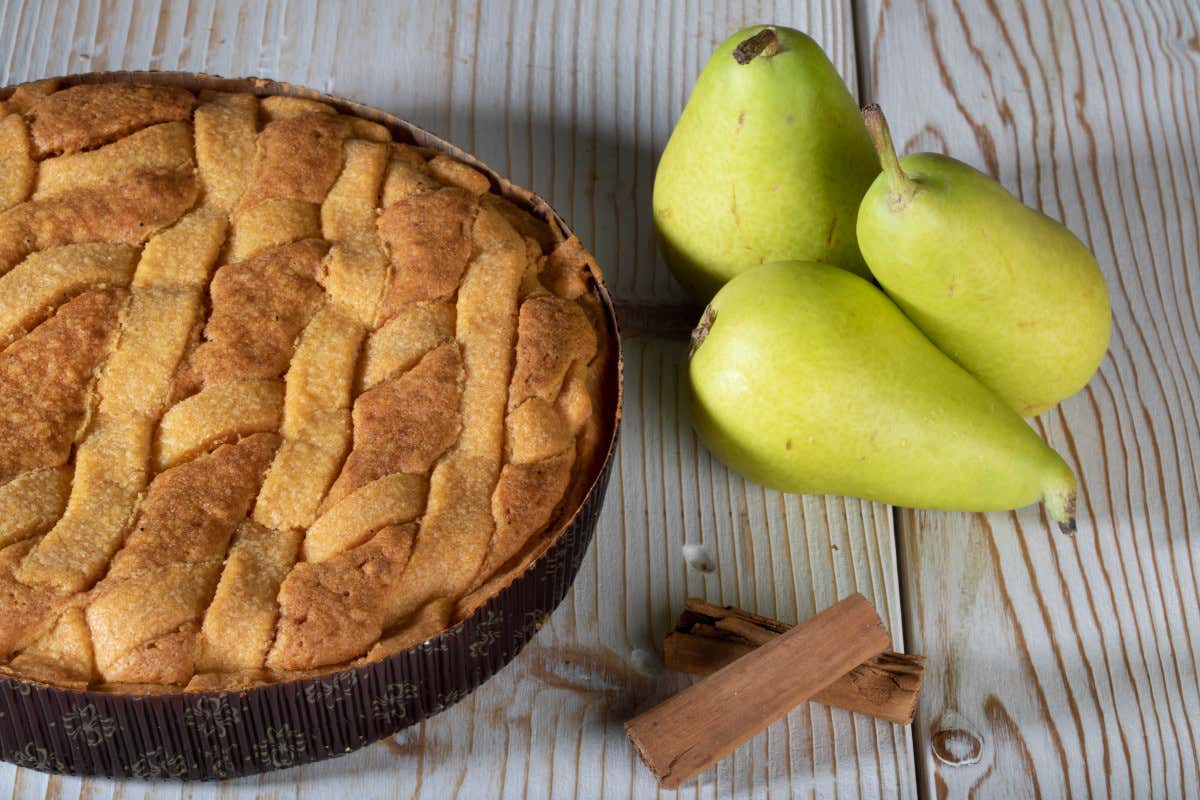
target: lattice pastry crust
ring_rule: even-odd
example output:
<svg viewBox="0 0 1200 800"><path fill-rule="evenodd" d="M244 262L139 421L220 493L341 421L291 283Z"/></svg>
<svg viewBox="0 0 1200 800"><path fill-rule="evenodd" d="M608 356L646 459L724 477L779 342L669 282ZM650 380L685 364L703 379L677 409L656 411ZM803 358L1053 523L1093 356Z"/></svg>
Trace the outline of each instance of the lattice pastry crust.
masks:
<svg viewBox="0 0 1200 800"><path fill-rule="evenodd" d="M562 518L580 500L600 447L599 401L607 341L581 247L498 195L485 174L442 154L394 141L385 127L310 100L111 83L62 88L47 81L18 88L0 107L0 671L59 685L127 691L243 686L379 658L413 645L471 612L543 550Z"/></svg>

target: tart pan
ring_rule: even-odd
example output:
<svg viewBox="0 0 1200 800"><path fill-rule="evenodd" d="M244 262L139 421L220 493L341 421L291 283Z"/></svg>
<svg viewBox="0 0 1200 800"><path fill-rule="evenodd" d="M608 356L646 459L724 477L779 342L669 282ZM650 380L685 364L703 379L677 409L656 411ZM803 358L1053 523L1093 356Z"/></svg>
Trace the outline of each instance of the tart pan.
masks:
<svg viewBox="0 0 1200 800"><path fill-rule="evenodd" d="M216 780L290 767L344 754L386 737L451 707L504 667L537 632L567 593L597 526L617 438L622 396L620 338L612 303L596 264L588 257L592 288L604 309L609 345L601 412L605 445L585 479L591 486L577 509L567 511L541 557L466 619L420 645L368 665L238 691L170 693L141 695L69 690L9 677L0 677L0 759L39 771L120 778ZM571 230L542 198L509 182L470 154L420 128L377 109L309 89L264 79L229 79L189 72L115 71L61 77L63 85L112 81L167 84L195 91L204 89L309 98L387 126L396 140L429 147L470 164L491 178L494 190L545 221L565 239Z"/></svg>

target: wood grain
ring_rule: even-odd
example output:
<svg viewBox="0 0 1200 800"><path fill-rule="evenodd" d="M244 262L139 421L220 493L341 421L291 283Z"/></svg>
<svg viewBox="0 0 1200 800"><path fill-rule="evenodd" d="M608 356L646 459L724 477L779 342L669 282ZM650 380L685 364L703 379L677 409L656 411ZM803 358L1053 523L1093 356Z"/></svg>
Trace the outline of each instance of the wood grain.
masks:
<svg viewBox="0 0 1200 800"><path fill-rule="evenodd" d="M1053 2L866 1L858 9L859 43L869 49L870 95L882 104L905 150L946 150L992 174L1028 203L1062 220L1095 249L1111 288L1115 328L1108 358L1089 388L1038 419L1034 425L1067 457L1081 479L1080 530L1074 538L1057 536L1039 510L981 516L903 512L898 523L909 644L945 668L930 670L914 731L922 793L941 796L1183 796L1196 792L1200 733L1198 555L1193 533L1200 528L1200 416L1197 389L1200 384L1200 228L1194 200L1200 180L1198 11L1193 3Z"/></svg>
<svg viewBox="0 0 1200 800"><path fill-rule="evenodd" d="M516 662L457 707L387 742L335 760L221 785L157 785L52 777L0 764L0 796L29 797L544 797L642 797L656 790L623 734L623 721L683 686L688 679L662 673L656 649L691 594L796 622L858 590L873 601L900 649L903 641L891 509L850 499L782 496L733 476L700 449L687 423L682 375L687 330L697 316L656 255L649 212L654 165L698 71L716 44L741 26L771 20L809 31L853 87L856 60L850 0L735 2L624 0L612 4L558 0L434 4L285 2L0 0L0 85L67 72L128 68L184 69L230 75L253 74L312 86L374 104L445 136L551 201L598 257L632 336L625 349L628 401L618 463L596 541L566 602ZM848 797L913 796L916 787L908 730L831 708L799 708L681 793L684 797L813 795Z"/></svg>

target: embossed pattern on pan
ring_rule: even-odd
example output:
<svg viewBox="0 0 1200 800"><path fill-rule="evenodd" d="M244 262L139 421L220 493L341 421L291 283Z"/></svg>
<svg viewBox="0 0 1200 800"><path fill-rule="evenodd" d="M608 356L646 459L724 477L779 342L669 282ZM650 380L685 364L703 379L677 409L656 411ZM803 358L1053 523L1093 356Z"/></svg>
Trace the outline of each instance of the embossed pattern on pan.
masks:
<svg viewBox="0 0 1200 800"><path fill-rule="evenodd" d="M61 689L12 677L0 678L0 758L45 771L161 779L214 779L291 766L344 753L391 734L457 702L514 657L565 595L594 531L604 493L620 415L620 344L611 302L590 256L583 254L591 274L590 289L601 308L609 349L600 401L601 446L590 473L578 477L579 489L530 565L506 581L462 622L413 648L352 669L326 668L324 674L233 691L156 692L144 695ZM63 78L64 85L121 81L175 85L193 91L204 89L302 97L386 126L397 142L408 142L454 157L486 175L494 190L547 223L558 241L570 240L570 230L541 199L503 179L468 154L415 127L379 111L305 89L257 79L232 80L184 73L103 73Z"/></svg>

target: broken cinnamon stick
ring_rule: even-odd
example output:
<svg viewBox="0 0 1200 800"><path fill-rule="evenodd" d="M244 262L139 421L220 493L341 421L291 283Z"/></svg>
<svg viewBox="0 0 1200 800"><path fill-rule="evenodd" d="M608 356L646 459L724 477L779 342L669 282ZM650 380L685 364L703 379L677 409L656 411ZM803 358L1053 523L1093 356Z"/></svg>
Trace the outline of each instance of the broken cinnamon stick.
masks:
<svg viewBox="0 0 1200 800"><path fill-rule="evenodd" d="M874 607L860 594L852 595L773 639L625 724L626 731L640 756L664 788L676 788L719 761L798 704L821 692L855 667L887 650L891 641Z"/></svg>
<svg viewBox="0 0 1200 800"><path fill-rule="evenodd" d="M664 663L669 670L704 676L720 669L788 630L793 626L736 608L717 606L690 598L678 626L664 641ZM867 715L898 724L910 724L914 718L923 678L925 660L923 656L886 652L859 665L813 697L813 701Z"/></svg>

